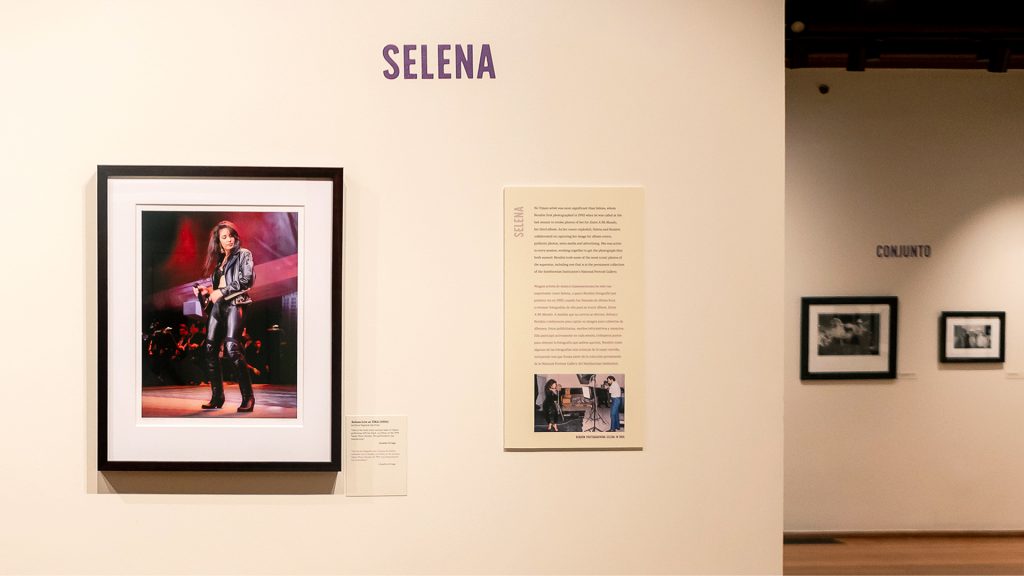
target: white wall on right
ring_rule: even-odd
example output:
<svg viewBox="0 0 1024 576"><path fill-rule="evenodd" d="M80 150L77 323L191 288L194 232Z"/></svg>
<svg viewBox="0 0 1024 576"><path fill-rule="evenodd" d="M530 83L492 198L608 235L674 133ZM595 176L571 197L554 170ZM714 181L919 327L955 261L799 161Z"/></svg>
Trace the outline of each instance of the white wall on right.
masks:
<svg viewBox="0 0 1024 576"><path fill-rule="evenodd" d="M888 70L858 73L813 69L787 71L785 409L785 527L786 531L1024 530L1024 290L1024 72ZM869 381L800 381L800 297L896 295L899 299L898 379ZM1006 311L1006 363L958 365L938 362L938 317L943 310ZM885 259L875 256L878 244L928 244L933 248L931 258Z"/></svg>

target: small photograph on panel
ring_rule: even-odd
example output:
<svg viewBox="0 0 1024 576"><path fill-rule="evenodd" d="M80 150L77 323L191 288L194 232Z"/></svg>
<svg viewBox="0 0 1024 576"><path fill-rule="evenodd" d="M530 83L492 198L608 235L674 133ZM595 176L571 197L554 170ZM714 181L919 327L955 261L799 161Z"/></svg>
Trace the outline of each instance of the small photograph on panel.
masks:
<svg viewBox="0 0 1024 576"><path fill-rule="evenodd" d="M818 355L825 356L879 355L879 337L880 313L835 314L818 314Z"/></svg>
<svg viewBox="0 0 1024 576"><path fill-rule="evenodd" d="M590 373L586 374L534 374L535 433L559 432L625 432L625 375L620 373Z"/></svg>
<svg viewBox="0 0 1024 576"><path fill-rule="evenodd" d="M298 418L297 352L299 283L299 213L288 211L223 211L202 207L184 211L173 206L142 210L140 222L141 248L140 374L142 418Z"/></svg>

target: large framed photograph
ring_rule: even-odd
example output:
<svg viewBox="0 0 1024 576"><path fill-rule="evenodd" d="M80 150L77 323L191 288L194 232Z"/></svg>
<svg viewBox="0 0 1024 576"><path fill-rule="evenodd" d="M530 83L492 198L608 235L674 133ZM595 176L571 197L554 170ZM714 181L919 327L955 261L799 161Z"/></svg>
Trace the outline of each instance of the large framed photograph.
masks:
<svg viewBox="0 0 1024 576"><path fill-rule="evenodd" d="M342 168L312 168L137 166L98 166L98 466L99 470L339 471L341 466L341 336Z"/></svg>
<svg viewBox="0 0 1024 576"><path fill-rule="evenodd" d="M806 297L802 299L801 316L801 380L852 379L891 379L896 378L898 301L896 297Z"/></svg>
<svg viewBox="0 0 1024 576"><path fill-rule="evenodd" d="M1000 363L1005 361L1005 329L1006 325L1005 312L983 312L943 311L940 317L939 353L941 362L989 362Z"/></svg>

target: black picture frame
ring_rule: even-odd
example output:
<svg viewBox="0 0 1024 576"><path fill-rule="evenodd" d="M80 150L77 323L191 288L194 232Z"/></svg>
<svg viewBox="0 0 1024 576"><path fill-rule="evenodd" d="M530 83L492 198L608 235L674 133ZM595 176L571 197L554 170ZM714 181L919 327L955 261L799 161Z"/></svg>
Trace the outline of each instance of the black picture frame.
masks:
<svg viewBox="0 0 1024 576"><path fill-rule="evenodd" d="M942 311L939 320L939 361L943 363L1005 363L1005 345L1006 313L1001 311Z"/></svg>
<svg viewBox="0 0 1024 576"><path fill-rule="evenodd" d="M97 466L99 471L273 471L336 472L341 471L343 172L341 167L289 167L103 165L97 166L97 351ZM292 222L293 255L268 262L277 271L279 259L292 266L277 283L292 282L295 292L280 298L300 326L291 337L296 365L294 382L295 416L280 417L273 414L246 422L244 410L231 415L238 418L143 418L142 335L143 306L129 303L145 301L142 250L147 215L161 211L213 218L222 213L241 213ZM253 292L261 282L257 273Z"/></svg>
<svg viewBox="0 0 1024 576"><path fill-rule="evenodd" d="M842 380L895 379L897 372L898 299L894 296L870 296L866 297L803 297L801 303L801 380Z"/></svg>

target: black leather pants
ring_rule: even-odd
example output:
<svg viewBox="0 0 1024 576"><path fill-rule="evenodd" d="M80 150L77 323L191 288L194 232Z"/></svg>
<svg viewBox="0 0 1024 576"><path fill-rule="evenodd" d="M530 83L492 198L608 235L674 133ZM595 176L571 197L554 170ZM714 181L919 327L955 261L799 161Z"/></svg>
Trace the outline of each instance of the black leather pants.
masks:
<svg viewBox="0 0 1024 576"><path fill-rule="evenodd" d="M251 381L247 363L244 356L241 338L244 327L244 309L220 300L212 306L209 316L205 348L207 373L214 396L223 395L223 379L219 354L222 342L224 346L225 355L229 360L237 374L240 391L244 400L253 396Z"/></svg>

